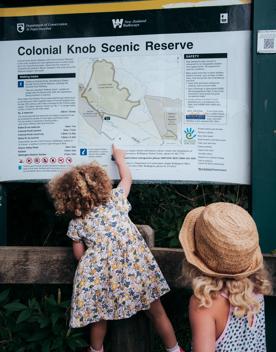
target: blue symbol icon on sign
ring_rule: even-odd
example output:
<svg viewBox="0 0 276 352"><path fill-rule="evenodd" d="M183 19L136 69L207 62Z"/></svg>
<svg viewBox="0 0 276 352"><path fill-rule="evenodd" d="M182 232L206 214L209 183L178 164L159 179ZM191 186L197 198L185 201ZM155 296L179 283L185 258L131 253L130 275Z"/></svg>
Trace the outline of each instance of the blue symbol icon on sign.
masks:
<svg viewBox="0 0 276 352"><path fill-rule="evenodd" d="M184 131L185 134L187 139L194 139L196 136L195 130L192 128L186 128Z"/></svg>
<svg viewBox="0 0 276 352"><path fill-rule="evenodd" d="M80 148L80 155L82 156L86 156L87 154L87 149L85 148Z"/></svg>
<svg viewBox="0 0 276 352"><path fill-rule="evenodd" d="M23 168L23 166L22 165L18 165L18 170L22 170Z"/></svg>
<svg viewBox="0 0 276 352"><path fill-rule="evenodd" d="M18 81L18 88L23 88L24 86L24 81Z"/></svg>

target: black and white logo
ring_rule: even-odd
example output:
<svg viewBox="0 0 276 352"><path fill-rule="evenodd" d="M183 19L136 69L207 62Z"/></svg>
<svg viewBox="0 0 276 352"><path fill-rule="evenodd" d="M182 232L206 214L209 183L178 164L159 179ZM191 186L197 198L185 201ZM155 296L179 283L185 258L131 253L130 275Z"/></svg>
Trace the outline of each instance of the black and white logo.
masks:
<svg viewBox="0 0 276 352"><path fill-rule="evenodd" d="M25 28L25 24L23 23L17 23L17 32L22 33L24 32Z"/></svg>
<svg viewBox="0 0 276 352"><path fill-rule="evenodd" d="M124 20L122 19L112 19L113 29L114 27L114 29L118 27L118 28L122 28Z"/></svg>
<svg viewBox="0 0 276 352"><path fill-rule="evenodd" d="M220 23L223 24L227 24L228 22L228 13L220 13Z"/></svg>

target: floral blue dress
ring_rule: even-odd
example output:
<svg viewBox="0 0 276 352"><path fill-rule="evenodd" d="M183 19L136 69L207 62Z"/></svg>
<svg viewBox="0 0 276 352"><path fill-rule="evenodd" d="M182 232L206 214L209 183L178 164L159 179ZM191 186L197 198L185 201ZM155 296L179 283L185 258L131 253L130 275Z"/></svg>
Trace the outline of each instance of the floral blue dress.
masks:
<svg viewBox="0 0 276 352"><path fill-rule="evenodd" d="M81 327L100 320L111 320L127 318L139 311L149 309L150 303L169 291L169 287L160 270L153 256L139 231L129 218L128 213L131 207L120 186L112 190L112 198L107 204L96 207L83 219L78 218L71 220L67 234L73 241L83 241L87 248L79 263L75 273L71 309L70 327Z"/></svg>

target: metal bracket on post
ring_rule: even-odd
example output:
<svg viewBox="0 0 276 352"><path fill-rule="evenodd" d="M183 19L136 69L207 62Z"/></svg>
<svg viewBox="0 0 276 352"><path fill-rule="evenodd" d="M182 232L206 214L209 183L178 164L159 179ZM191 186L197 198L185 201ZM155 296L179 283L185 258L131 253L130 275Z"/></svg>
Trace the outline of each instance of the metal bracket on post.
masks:
<svg viewBox="0 0 276 352"><path fill-rule="evenodd" d="M0 184L0 245L7 245L7 198L5 186L2 184Z"/></svg>

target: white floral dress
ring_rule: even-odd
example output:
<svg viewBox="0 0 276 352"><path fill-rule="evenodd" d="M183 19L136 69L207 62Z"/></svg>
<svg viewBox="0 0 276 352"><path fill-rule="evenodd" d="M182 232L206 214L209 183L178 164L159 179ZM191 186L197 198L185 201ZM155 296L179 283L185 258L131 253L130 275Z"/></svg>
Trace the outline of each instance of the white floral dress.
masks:
<svg viewBox="0 0 276 352"><path fill-rule="evenodd" d="M118 187L112 190L112 197L109 202L94 209L83 219L74 219L70 222L67 235L75 241L83 241L88 248L80 260L75 274L72 297L70 327L81 327L100 320L110 320L127 318L139 311L149 309L149 304L170 290L153 256L135 225L130 220L128 214L131 207L122 188Z"/></svg>

